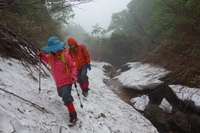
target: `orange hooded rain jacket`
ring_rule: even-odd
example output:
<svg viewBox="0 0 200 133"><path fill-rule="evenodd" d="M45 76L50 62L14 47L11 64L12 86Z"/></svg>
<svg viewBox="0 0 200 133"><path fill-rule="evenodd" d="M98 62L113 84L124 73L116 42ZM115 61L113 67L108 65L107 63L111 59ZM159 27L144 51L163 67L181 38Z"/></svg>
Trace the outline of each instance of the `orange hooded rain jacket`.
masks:
<svg viewBox="0 0 200 133"><path fill-rule="evenodd" d="M68 39L67 41L69 46L73 44L75 44L77 48L77 50L75 54L70 47L68 50L69 55L70 54L74 61L76 65L77 70L79 70L86 64L90 64L90 56L85 46L80 44L78 44L78 42L73 38L68 38Z"/></svg>

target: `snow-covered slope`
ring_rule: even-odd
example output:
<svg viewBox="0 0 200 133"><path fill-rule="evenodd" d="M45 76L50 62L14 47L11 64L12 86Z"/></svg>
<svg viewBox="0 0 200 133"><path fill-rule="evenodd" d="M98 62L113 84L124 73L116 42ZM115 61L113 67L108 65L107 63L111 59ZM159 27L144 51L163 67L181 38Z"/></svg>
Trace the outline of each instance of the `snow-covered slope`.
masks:
<svg viewBox="0 0 200 133"><path fill-rule="evenodd" d="M56 88L52 77L42 77L41 82L41 92L39 93L38 71L30 65L26 65L27 71L20 61L14 59L4 60L0 57L0 132L3 133L74 133L137 133L153 133L157 132L156 128L145 118L128 104L122 101L102 82L105 77L101 66L105 63L92 62L92 70L88 72L90 80L90 89L88 98L84 98L78 85L78 89L83 107L81 109L77 93L74 87L72 93L75 99L74 103L79 119L76 126L72 127L67 126L69 119L68 112L61 99L57 94Z"/></svg>

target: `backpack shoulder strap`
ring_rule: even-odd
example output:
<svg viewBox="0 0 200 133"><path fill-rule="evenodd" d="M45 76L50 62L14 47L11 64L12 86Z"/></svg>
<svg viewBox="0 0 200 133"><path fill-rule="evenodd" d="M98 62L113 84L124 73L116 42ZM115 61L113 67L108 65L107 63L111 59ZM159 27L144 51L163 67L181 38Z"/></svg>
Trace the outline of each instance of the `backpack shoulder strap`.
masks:
<svg viewBox="0 0 200 133"><path fill-rule="evenodd" d="M49 53L48 56L48 65L49 71L51 69L50 64L51 57L51 53Z"/></svg>
<svg viewBox="0 0 200 133"><path fill-rule="evenodd" d="M86 55L88 54L86 54L84 49L86 49L87 52L86 46L83 44L81 44L81 49L83 56L86 62L87 60L87 59Z"/></svg>
<svg viewBox="0 0 200 133"><path fill-rule="evenodd" d="M66 68L67 75L68 74L70 74L70 70L68 65L64 56L64 52L62 52L60 56L60 57Z"/></svg>
<svg viewBox="0 0 200 133"><path fill-rule="evenodd" d="M64 52L63 51L59 57L58 55L58 59L61 59L64 64L65 65L67 74L70 74L70 70L68 65L64 56ZM52 56L50 52L48 55L48 66L50 70L50 64L51 56Z"/></svg>

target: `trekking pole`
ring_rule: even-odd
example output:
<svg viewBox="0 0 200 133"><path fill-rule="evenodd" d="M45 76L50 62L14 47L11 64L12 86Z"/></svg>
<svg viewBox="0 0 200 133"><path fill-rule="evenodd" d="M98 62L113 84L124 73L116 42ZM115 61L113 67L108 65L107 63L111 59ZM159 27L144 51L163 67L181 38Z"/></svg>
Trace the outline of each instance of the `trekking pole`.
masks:
<svg viewBox="0 0 200 133"><path fill-rule="evenodd" d="M79 99L81 108L83 108L83 106L81 102L80 98L77 87L76 83L74 83L74 85L76 89L77 94Z"/></svg>
<svg viewBox="0 0 200 133"><path fill-rule="evenodd" d="M39 56L38 62L39 62L38 66L39 64L39 70L38 68L39 72L39 94L41 90L41 58L39 54L38 58Z"/></svg>

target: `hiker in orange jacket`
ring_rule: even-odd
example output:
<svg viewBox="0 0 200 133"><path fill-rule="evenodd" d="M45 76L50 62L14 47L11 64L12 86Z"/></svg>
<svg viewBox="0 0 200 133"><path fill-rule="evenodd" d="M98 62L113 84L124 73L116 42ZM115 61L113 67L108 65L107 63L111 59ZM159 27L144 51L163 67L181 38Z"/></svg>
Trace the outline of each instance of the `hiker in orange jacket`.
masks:
<svg viewBox="0 0 200 133"><path fill-rule="evenodd" d="M37 50L37 55L39 55L41 60L45 62L45 63L49 63L50 67L51 67L52 73L55 83L57 87L57 91L59 96L63 98L62 99L65 105L68 109L70 118L69 125L70 126L76 125L75 124L78 119L77 118L77 114L75 110L73 102L73 98L71 94L72 86L73 83L76 83L77 77L77 70L75 65L70 55L66 52L66 48L64 47L66 43L64 42L60 42L58 38L56 37L52 37L50 38L49 38L46 46L41 49L44 51ZM64 56L66 63L65 65L61 59L61 55L63 52ZM43 51L50 54L46 55ZM66 65L67 63L67 67Z"/></svg>
<svg viewBox="0 0 200 133"><path fill-rule="evenodd" d="M86 97L88 94L88 93L89 87L88 89L89 83L89 79L88 81L89 77L87 75L87 69L91 70L90 60L90 56L85 46L81 44L80 44L73 38L68 38L67 40L69 48L68 51L69 55L70 54L76 65L77 71L78 69L78 74L77 81L79 84L82 90L82 94Z"/></svg>

